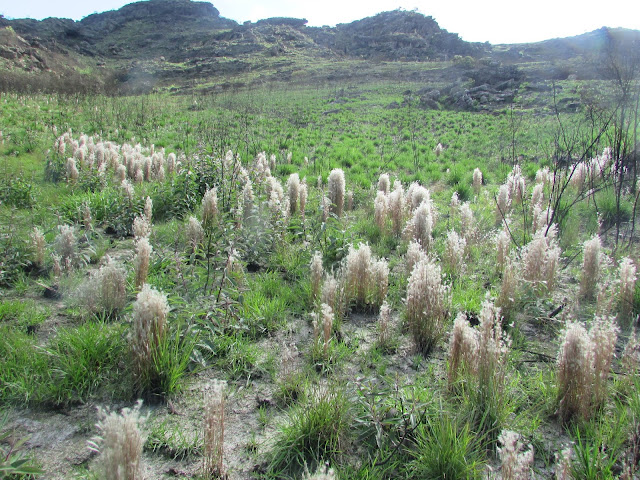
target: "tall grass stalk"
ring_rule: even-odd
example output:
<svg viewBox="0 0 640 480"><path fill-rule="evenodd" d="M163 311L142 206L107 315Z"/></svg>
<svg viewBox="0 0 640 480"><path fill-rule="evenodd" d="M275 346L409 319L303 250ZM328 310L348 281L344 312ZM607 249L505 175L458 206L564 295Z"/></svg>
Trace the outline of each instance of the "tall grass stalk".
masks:
<svg viewBox="0 0 640 480"><path fill-rule="evenodd" d="M444 323L448 314L449 288L442 283L441 268L429 259L424 259L415 265L409 278L406 302L406 314L410 332L419 351L427 354L435 347L441 338L444 331Z"/></svg>

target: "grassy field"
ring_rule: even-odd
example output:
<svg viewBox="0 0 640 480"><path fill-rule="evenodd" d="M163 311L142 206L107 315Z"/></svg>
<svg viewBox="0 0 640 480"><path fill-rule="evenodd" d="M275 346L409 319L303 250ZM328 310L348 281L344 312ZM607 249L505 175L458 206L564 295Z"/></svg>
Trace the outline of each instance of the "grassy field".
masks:
<svg viewBox="0 0 640 480"><path fill-rule="evenodd" d="M370 82L332 87L267 87L206 95L102 97L1 94L0 101L0 356L0 466L17 472L29 465L45 472L44 478L110 478L124 454L118 444L142 454L140 464L129 462L129 478L326 478L311 475L328 465L327 478L355 479L412 478L636 478L640 454L639 348L635 335L640 294L635 282L638 254L635 222L638 193L635 168L608 151L618 131L602 112L557 113L551 92L526 91L503 110L475 113L422 109L418 85ZM583 91L578 81L563 81L555 102Z"/></svg>

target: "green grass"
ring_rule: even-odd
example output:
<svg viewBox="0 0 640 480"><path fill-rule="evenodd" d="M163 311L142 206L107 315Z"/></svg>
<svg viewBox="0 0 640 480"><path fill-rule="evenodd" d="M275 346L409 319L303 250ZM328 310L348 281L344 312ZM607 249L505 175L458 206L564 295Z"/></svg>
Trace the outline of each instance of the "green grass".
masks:
<svg viewBox="0 0 640 480"><path fill-rule="evenodd" d="M162 455L173 460L181 460L196 458L202 454L203 448L203 441L200 427L192 427L186 430L182 423L178 421L172 421L168 417L161 420L157 419L150 421L149 433L146 440L145 449Z"/></svg>
<svg viewBox="0 0 640 480"><path fill-rule="evenodd" d="M55 404L65 404L83 402L100 392L107 395L114 395L121 398L127 396L127 372L123 365L126 360L126 353L123 326L88 322L76 328L60 330L46 350L46 354L53 363L50 367L51 383L51 396Z"/></svg>
<svg viewBox="0 0 640 480"><path fill-rule="evenodd" d="M479 437L472 432L468 424L460 425L445 414L439 418L428 419L426 424L418 430L415 441L416 445L412 454L414 458L408 466L407 473L413 477L427 480L448 479L477 479L482 478L484 467L484 448Z"/></svg>
<svg viewBox="0 0 640 480"><path fill-rule="evenodd" d="M49 359L39 351L33 337L8 327L0 327L0 380L0 397L5 402L23 404L45 402L51 399L49 392L51 385L49 377Z"/></svg>
<svg viewBox="0 0 640 480"><path fill-rule="evenodd" d="M127 373L120 367L125 358L125 344L123 340L123 331L122 326L88 322L80 327L60 330L45 348L39 348L34 338L14 329L4 328L0 348L3 354L2 383L4 387L0 395L6 402L19 402L56 405L65 405L86 401L89 397L101 394L110 397L126 397Z"/></svg>
<svg viewBox="0 0 640 480"><path fill-rule="evenodd" d="M46 321L50 313L49 309L43 306L37 304L32 300L11 300L7 299L5 300L0 300L0 325L4 324L12 326L19 329L27 329L25 331L36 330L39 325Z"/></svg>
<svg viewBox="0 0 640 480"><path fill-rule="evenodd" d="M330 385L325 392L323 386L311 391L307 396L308 401L290 410L287 421L280 429L269 466L269 471L276 476L300 473L306 465L311 471L315 471L316 467L324 462L331 462L346 454L349 443L350 429L350 404L342 388Z"/></svg>
<svg viewBox="0 0 640 480"><path fill-rule="evenodd" d="M575 446L574 469L578 478L609 478L619 474L624 448L637 424L639 408L621 381L595 424L578 425L563 434L555 416L554 339L563 318L547 319L549 312L564 302L566 318L592 319L595 306L572 302L579 277L580 244L598 230L599 213L605 229L630 216L630 196L625 196L619 213L610 187L596 194L597 212L591 200L569 208L559 238L563 253L557 290L542 298L536 292L519 289L506 328L514 338L504 384L485 387L470 381L450 390L445 384L447 332L457 311L478 314L487 292L495 296L501 281L495 267L495 192L511 170L511 122L509 111L482 113L386 108L393 101L402 103L404 90L418 90L418 83L350 83L333 86L240 89L187 97L162 94L128 97L78 96L74 98L7 95L0 122L6 144L0 148L0 245L4 254L0 271L9 277L0 290L0 400L8 405L68 408L80 403L129 401L134 392L156 399L185 402L187 419L179 415L151 426L146 454L195 463L203 449L199 433L199 403L192 399L209 376L225 377L235 386L232 413L239 404L248 424L261 426L252 436L237 439L249 448L252 462L265 465L265 478L298 478L306 465L312 470L328 461L342 478L476 478L493 458L496 437L504 427L519 432L535 446L537 464L549 471L558 447L573 439ZM402 181L406 190L415 179L429 188L438 212L431 255L441 264L446 231L460 228L458 212L449 217L451 193L471 202L477 234L469 242L465 274L444 275L451 288L444 337L428 358L416 353L403 322L408 278L403 261L408 239L381 230L373 223L374 186L383 171ZM154 200L153 255L148 282L172 294L169 332L154 357L154 377L148 385L136 385L129 365L130 305L119 318L97 320L76 306L75 289L106 253L115 255L128 271L128 291L133 293L131 223L148 195ZM336 316L328 352L313 344L309 315L312 310L309 263L314 251L322 252L324 270L338 273L349 247L368 242L374 255L389 261L389 301L395 325L390 345L378 345L375 312L366 311ZM102 133L102 138L189 155L188 170L161 183L136 184L133 200L125 199L111 170L102 181L86 173L75 184L45 180L45 162L53 145L52 121L60 131ZM288 174L298 172L310 187L305 221L295 215L288 224L271 224L262 181L255 178L251 160L262 150L277 157L274 173L285 186ZM50 276L50 255L59 222L80 223L79 207L88 202L97 232L80 241L88 262L57 281ZM524 109L515 144L530 189L538 167L552 165L553 119ZM202 193L211 186L218 187L220 220L209 232L204 247L191 255L186 244L186 218L200 215ZM355 210L322 223L319 209L330 170L345 168L348 190L354 190ZM252 177L257 217L240 228L235 221L242 182L231 182L221 160L230 148ZM47 255L43 272L32 269L28 233L36 225L46 233ZM283 342L299 348L291 373L282 379L276 372ZM519 205L509 216L516 243L522 244L531 236ZM611 230L603 240L616 262L622 254L636 258L637 247L615 249ZM58 282L63 299L41 299L41 285ZM482 168L485 183L477 194L470 186L474 167ZM227 252L237 249L239 271L226 275ZM369 67L386 76L394 66L383 62ZM438 159L432 151L437 142L447 147ZM65 328L44 328L58 319L64 319ZM318 175L325 181L322 190L315 187ZM362 388L363 377L377 387ZM307 68L328 68L325 61ZM561 210L570 204L571 198L561 201ZM271 397L278 409L267 407ZM407 63L408 72L419 66Z"/></svg>

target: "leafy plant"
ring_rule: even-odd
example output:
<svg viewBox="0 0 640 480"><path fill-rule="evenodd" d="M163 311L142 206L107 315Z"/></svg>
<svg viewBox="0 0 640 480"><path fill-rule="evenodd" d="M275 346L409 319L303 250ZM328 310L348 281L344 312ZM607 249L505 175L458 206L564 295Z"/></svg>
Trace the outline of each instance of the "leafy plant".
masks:
<svg viewBox="0 0 640 480"><path fill-rule="evenodd" d="M356 430L358 434L358 441L367 446L369 450L373 452L374 464L385 464L393 460L401 461L405 453L405 446L415 439L416 430L425 422L431 411L432 397L423 398L417 393L414 385L384 385L379 386L372 382L358 385L357 408L355 418Z"/></svg>
<svg viewBox="0 0 640 480"><path fill-rule="evenodd" d="M575 442L574 449L575 457L572 463L571 469L572 477L587 480L607 480L615 478L615 465L617 461L617 456L619 452L613 445L606 445L599 429L590 432L596 436L592 437L586 433L581 433L578 427L574 433Z"/></svg>
<svg viewBox="0 0 640 480"><path fill-rule="evenodd" d="M32 465L31 459L25 456L22 448L28 438L22 438L18 440L12 440L11 432L5 429L8 422L8 413L0 416L0 478L4 479L17 478L23 476L35 476L44 473L41 469Z"/></svg>
<svg viewBox="0 0 640 480"><path fill-rule="evenodd" d="M46 401L49 397L50 384L48 380L49 365L48 359L37 350L35 339L31 336L6 326L0 326L0 399L6 402L12 402L26 404Z"/></svg>

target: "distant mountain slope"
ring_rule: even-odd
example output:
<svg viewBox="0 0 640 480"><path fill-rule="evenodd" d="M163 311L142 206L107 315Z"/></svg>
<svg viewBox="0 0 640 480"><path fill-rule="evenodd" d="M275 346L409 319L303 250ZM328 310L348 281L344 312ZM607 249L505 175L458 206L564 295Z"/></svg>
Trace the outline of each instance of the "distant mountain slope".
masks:
<svg viewBox="0 0 640 480"><path fill-rule="evenodd" d="M615 42L630 46L635 43L635 47L640 47L640 31L627 29L603 27L594 31L575 36L563 38L556 38L533 43L498 45L494 46L494 54L499 57L532 61L550 61L565 60L582 56L602 53L605 48Z"/></svg>

